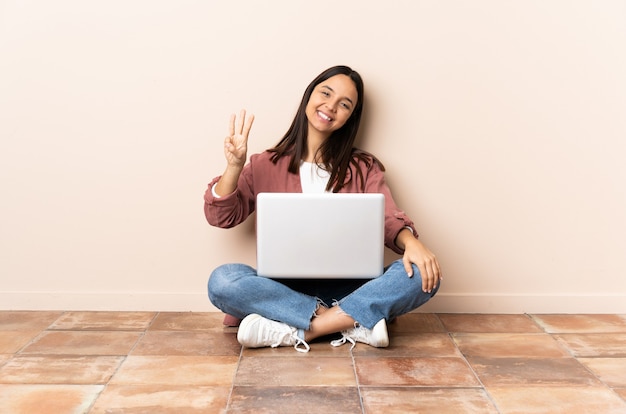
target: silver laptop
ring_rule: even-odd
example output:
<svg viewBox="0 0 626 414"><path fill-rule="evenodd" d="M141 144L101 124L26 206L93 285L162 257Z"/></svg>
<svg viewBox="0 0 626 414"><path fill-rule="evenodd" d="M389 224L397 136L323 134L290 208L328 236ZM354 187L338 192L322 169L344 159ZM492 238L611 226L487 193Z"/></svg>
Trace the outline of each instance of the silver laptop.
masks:
<svg viewBox="0 0 626 414"><path fill-rule="evenodd" d="M384 262L384 194L348 194L259 193L257 197L257 271L260 276L275 278L372 278L380 276L383 272Z"/></svg>

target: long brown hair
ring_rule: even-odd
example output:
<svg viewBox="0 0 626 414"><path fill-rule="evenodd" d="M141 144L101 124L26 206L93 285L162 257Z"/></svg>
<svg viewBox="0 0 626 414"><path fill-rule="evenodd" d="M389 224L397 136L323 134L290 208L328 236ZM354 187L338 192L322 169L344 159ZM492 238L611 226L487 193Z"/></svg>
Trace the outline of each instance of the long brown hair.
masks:
<svg viewBox="0 0 626 414"><path fill-rule="evenodd" d="M348 182L354 178L353 167L361 181L362 191L365 184L362 172L358 162L363 160L368 168L375 161L384 172L384 166L373 155L353 147L360 123L363 107L364 85L361 77L358 73L347 66L335 66L326 70L316 77L307 87L293 121L287 132L274 148L267 150L273 153L271 159L275 164L282 156L290 156L290 162L288 171L294 174L298 172L300 165L307 148L308 128L308 120L306 114L306 107L315 86L336 75L342 74L350 77L356 87L358 98L351 116L341 128L333 132L318 150L319 156L324 168L329 170L330 176L326 189L328 191L338 192Z"/></svg>

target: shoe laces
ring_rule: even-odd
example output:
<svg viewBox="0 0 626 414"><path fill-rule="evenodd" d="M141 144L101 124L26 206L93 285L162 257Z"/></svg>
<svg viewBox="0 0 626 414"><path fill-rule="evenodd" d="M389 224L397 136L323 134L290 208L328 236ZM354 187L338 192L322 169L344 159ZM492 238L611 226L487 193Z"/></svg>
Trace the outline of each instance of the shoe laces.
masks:
<svg viewBox="0 0 626 414"><path fill-rule="evenodd" d="M310 347L308 343L299 337L298 337L296 328L291 327L284 325L287 328L279 330L278 329L268 332L275 338L269 338L274 340L270 346L273 348L278 347L282 345L289 345L293 344L295 350L299 352L306 353L310 351ZM274 326L279 326L284 324L276 325Z"/></svg>
<svg viewBox="0 0 626 414"><path fill-rule="evenodd" d="M296 342L294 346L294 349L299 352L306 353L310 351L310 347L308 343L294 334L294 338ZM303 347L298 347L301 346Z"/></svg>
<svg viewBox="0 0 626 414"><path fill-rule="evenodd" d="M350 349L351 350L355 347L356 343L356 341L349 336L348 337L347 333L342 333L342 338L331 341L330 344L335 347L338 347L346 343L346 342L350 342L352 345Z"/></svg>
<svg viewBox="0 0 626 414"><path fill-rule="evenodd" d="M339 347L349 341L352 345L350 349L351 351L356 345L356 341L366 341L369 331L368 329L355 322L355 326L351 329L346 331L342 331L342 338L335 340L331 341L331 345L335 347Z"/></svg>

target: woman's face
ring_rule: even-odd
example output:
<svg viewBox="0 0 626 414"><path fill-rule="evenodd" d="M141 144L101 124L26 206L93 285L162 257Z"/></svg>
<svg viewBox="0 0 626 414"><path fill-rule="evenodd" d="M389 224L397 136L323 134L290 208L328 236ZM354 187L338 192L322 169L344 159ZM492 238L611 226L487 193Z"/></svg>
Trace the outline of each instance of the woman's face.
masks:
<svg viewBox="0 0 626 414"><path fill-rule="evenodd" d="M321 133L327 137L333 132L341 128L350 117L357 102L358 96L356 88L351 78L346 75L340 74L332 77L322 82L315 87L310 97L305 110L309 125L309 129L313 129Z"/></svg>

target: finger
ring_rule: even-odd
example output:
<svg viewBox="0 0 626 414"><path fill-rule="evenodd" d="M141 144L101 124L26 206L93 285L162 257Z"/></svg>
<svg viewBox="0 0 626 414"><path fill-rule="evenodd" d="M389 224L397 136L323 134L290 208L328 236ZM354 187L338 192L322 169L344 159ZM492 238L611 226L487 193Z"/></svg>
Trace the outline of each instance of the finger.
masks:
<svg viewBox="0 0 626 414"><path fill-rule="evenodd" d="M248 136L255 118L253 114L252 115L251 113L245 121L243 131L243 135L247 141Z"/></svg>
<svg viewBox="0 0 626 414"><path fill-rule="evenodd" d="M440 278L440 271L437 263L435 262L431 265L432 271L432 285L431 289L435 289L438 286Z"/></svg>
<svg viewBox="0 0 626 414"><path fill-rule="evenodd" d="M407 257L403 257L402 261L403 261L404 268L409 278L411 278L413 275L413 270L411 261Z"/></svg>
<svg viewBox="0 0 626 414"><path fill-rule="evenodd" d="M232 142L232 138L231 137L227 137L224 142L224 145L225 149L232 153L234 148L234 146Z"/></svg>
<svg viewBox="0 0 626 414"><path fill-rule="evenodd" d="M432 289L432 273L429 273L429 269L425 265L421 264L422 265L418 265L419 270L422 277L422 290L425 292L430 293Z"/></svg>
<svg viewBox="0 0 626 414"><path fill-rule="evenodd" d="M241 135L243 130L244 120L245 120L246 112L243 108L240 112L239 117L238 119L237 119L235 132L239 135Z"/></svg>
<svg viewBox="0 0 626 414"><path fill-rule="evenodd" d="M431 291L436 288L438 280L438 277L436 271L434 267L431 267L431 269L429 281L429 292L433 292Z"/></svg>
<svg viewBox="0 0 626 414"><path fill-rule="evenodd" d="M442 278L442 275L441 270L439 264L437 260L435 260L432 265L434 281L433 282L433 288L437 287L439 283L439 282Z"/></svg>
<svg viewBox="0 0 626 414"><path fill-rule="evenodd" d="M227 136L231 137L234 135L235 131L235 122L236 116L235 114L231 114L230 116L229 123L229 135Z"/></svg>

